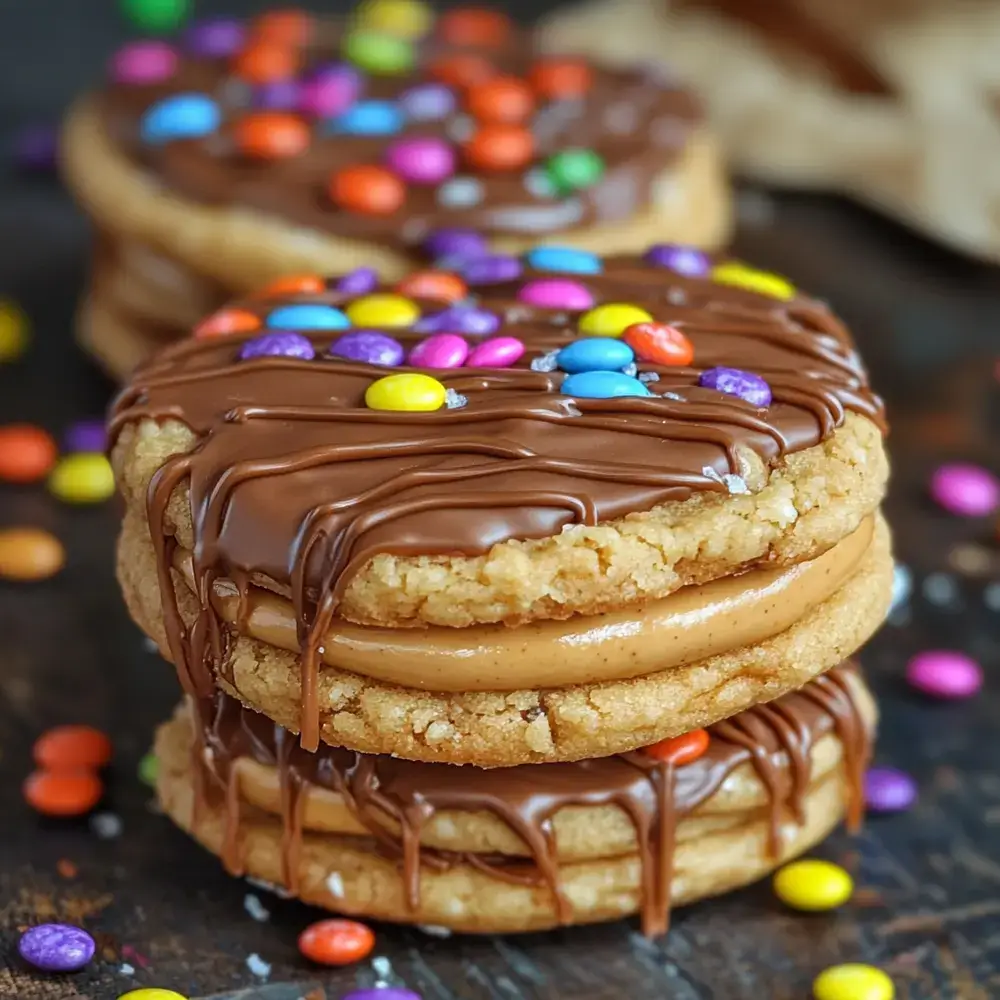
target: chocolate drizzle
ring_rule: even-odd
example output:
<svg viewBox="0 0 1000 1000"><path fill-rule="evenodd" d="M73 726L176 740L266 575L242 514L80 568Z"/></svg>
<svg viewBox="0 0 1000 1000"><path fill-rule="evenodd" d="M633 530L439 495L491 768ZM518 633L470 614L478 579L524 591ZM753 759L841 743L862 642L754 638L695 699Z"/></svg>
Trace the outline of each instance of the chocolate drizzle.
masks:
<svg viewBox="0 0 1000 1000"><path fill-rule="evenodd" d="M225 804L226 830L223 858L229 871L240 873L240 762L248 759L277 770L281 793L282 855L286 886L295 893L303 834L304 792L315 786L338 794L381 851L399 860L410 910L420 907L420 870L467 862L494 878L549 887L561 923L571 921L571 907L562 894L553 816L568 806L617 806L628 816L634 828L642 875L641 907L643 930L652 936L666 932L669 917L676 823L711 798L738 767L749 762L768 795L769 853L774 858L781 850L781 826L787 821L805 822L804 805L811 778L811 756L818 741L832 732L842 743L849 829L861 822L863 775L870 753L871 735L854 699L850 666L842 666L770 704L759 705L711 727L709 748L700 759L678 768L640 752L572 763L536 764L491 770L408 761L325 746L315 753L305 752L287 732L223 693L198 703L197 759L205 762L204 789ZM446 852L421 846L422 830L436 814L448 810L491 813L523 841L531 860Z"/></svg>

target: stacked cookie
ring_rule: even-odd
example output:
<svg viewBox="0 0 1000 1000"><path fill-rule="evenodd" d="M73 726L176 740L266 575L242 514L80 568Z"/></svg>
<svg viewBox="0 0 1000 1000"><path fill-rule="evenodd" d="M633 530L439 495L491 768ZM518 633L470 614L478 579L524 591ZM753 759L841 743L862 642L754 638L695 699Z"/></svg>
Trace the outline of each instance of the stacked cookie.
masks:
<svg viewBox="0 0 1000 1000"><path fill-rule="evenodd" d="M730 206L720 160L693 95L655 71L606 69L581 59L535 55L531 39L494 11L457 8L437 18L418 0L370 0L342 24L287 10L262 15L248 24L227 20L196 25L177 45L149 41L130 45L111 60L109 85L80 102L68 119L63 139L63 174L99 233L93 279L80 316L80 339L113 373L121 377L164 342L181 337L205 313L266 281L289 274L346 271L361 263L398 275L421 254L435 253L435 229L474 226L501 252L520 252L544 234L559 234L563 243L609 251L637 251L656 238L716 247L727 237Z"/></svg>
<svg viewBox="0 0 1000 1000"><path fill-rule="evenodd" d="M113 460L126 507L117 569L132 616L176 666L188 697L157 738L163 808L236 873L246 872L336 911L472 931L527 930L641 912L648 933L665 930L670 906L745 884L822 838L846 813L856 823L875 707L850 657L877 627L888 608L892 571L887 533L878 511L886 481L881 409L846 330L826 308L777 277L685 247L657 244L644 255L602 258L578 249L539 247L472 283L437 269L384 286L367 271L281 282L207 319L191 338L166 349L133 377L113 407Z"/></svg>

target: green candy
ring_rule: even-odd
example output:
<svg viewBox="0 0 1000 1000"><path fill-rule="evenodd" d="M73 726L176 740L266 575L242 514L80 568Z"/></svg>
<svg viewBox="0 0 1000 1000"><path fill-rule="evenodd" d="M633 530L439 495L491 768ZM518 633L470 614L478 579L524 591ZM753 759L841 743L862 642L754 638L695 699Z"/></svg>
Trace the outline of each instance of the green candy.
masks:
<svg viewBox="0 0 1000 1000"><path fill-rule="evenodd" d="M138 768L138 775L141 782L148 786L155 786L159 769L159 762L157 757L153 753L148 753L141 758Z"/></svg>
<svg viewBox="0 0 1000 1000"><path fill-rule="evenodd" d="M344 56L360 69L375 75L397 75L409 72L413 67L415 60L414 46L404 39L368 30L354 30L346 38L344 44Z"/></svg>
<svg viewBox="0 0 1000 1000"><path fill-rule="evenodd" d="M596 152L586 149L567 149L553 155L546 161L546 169L549 177L558 192L564 195L589 187L598 182L604 173L605 167L604 161Z"/></svg>
<svg viewBox="0 0 1000 1000"><path fill-rule="evenodd" d="M121 0L121 8L126 17L141 30L148 33L168 33L179 27L187 17L191 8L191 0Z"/></svg>

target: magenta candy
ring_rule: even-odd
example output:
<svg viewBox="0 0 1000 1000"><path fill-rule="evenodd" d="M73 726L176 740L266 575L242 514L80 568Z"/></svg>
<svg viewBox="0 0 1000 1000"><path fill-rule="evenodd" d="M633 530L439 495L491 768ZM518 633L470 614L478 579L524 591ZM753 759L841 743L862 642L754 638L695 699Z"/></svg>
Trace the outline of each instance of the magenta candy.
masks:
<svg viewBox="0 0 1000 1000"><path fill-rule="evenodd" d="M932 697L950 700L968 699L979 691L983 682L982 668L976 661L960 652L947 650L927 650L913 657L906 666L906 677L911 686Z"/></svg>
<svg viewBox="0 0 1000 1000"><path fill-rule="evenodd" d="M866 772L864 780L864 792L866 807L871 812L887 813L903 811L910 808L917 799L917 786L912 777L904 772L890 767L873 767Z"/></svg>
<svg viewBox="0 0 1000 1000"><path fill-rule="evenodd" d="M454 150L451 145L442 139L431 136L420 136L400 139L390 144L386 152L386 161L389 168L403 180L412 184L435 185L454 175L456 167L456 158Z"/></svg>
<svg viewBox="0 0 1000 1000"><path fill-rule="evenodd" d="M586 310L592 307L595 301L593 295L585 285L570 279L553 278L529 281L521 287L517 296L518 300L527 304L546 309Z"/></svg>
<svg viewBox="0 0 1000 1000"><path fill-rule="evenodd" d="M177 54L173 47L162 41L136 41L125 45L112 58L108 69L113 82L128 85L145 85L163 82L174 75L178 62Z"/></svg>
<svg viewBox="0 0 1000 1000"><path fill-rule="evenodd" d="M465 340L456 334L444 333L430 336L413 347L407 362L414 367L438 369L448 369L461 367L469 355L469 347Z"/></svg>
<svg viewBox="0 0 1000 1000"><path fill-rule="evenodd" d="M315 70L302 85L301 98L301 108L306 114L319 118L335 117L347 111L357 100L361 92L361 77L353 67L345 64L332 64Z"/></svg>
<svg viewBox="0 0 1000 1000"><path fill-rule="evenodd" d="M951 513L961 516L974 517L987 516L995 512L1000 506L1000 480L985 468L966 463L952 463L940 466L933 474L930 484L930 493L935 502Z"/></svg>
<svg viewBox="0 0 1000 1000"><path fill-rule="evenodd" d="M466 367L507 367L515 363L523 354L526 346L517 337L503 336L486 340L478 344L471 352L465 362Z"/></svg>

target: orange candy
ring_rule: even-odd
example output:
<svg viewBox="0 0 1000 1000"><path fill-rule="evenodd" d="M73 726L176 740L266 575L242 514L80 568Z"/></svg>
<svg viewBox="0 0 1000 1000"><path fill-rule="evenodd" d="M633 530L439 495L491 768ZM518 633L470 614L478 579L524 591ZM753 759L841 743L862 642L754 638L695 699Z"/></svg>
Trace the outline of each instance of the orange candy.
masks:
<svg viewBox="0 0 1000 1000"><path fill-rule="evenodd" d="M110 760L112 753L111 741L106 734L93 727L85 725L64 725L48 730L39 737L33 748L33 758L40 768L51 770L73 770L105 767Z"/></svg>
<svg viewBox="0 0 1000 1000"><path fill-rule="evenodd" d="M79 816L91 811L98 803L103 793L103 786L98 776L90 769L74 770L41 770L33 772L26 780L23 786L23 794L29 805L38 812L48 816L61 817Z"/></svg>
<svg viewBox="0 0 1000 1000"><path fill-rule="evenodd" d="M245 155L260 159L279 159L297 156L304 152L310 144L310 129L303 121L294 115L280 112L263 112L249 115L236 122L233 131L235 143Z"/></svg>
<svg viewBox="0 0 1000 1000"><path fill-rule="evenodd" d="M296 50L289 46L264 39L251 44L235 57L233 68L234 73L252 84L260 85L288 79L296 74L299 64L299 56Z"/></svg>
<svg viewBox="0 0 1000 1000"><path fill-rule="evenodd" d="M464 146L465 158L471 166L485 171L518 169L530 163L534 155L534 139L532 133L527 129L517 125L501 124L490 124L479 129Z"/></svg>
<svg viewBox="0 0 1000 1000"><path fill-rule="evenodd" d="M251 30L254 37L281 45L298 46L305 44L312 32L313 20L307 13L299 9L290 8L269 11L254 19Z"/></svg>
<svg viewBox="0 0 1000 1000"><path fill-rule="evenodd" d="M464 298L468 290L466 284L457 275L442 271L424 271L412 273L396 285L395 291L409 298L435 300L453 303Z"/></svg>
<svg viewBox="0 0 1000 1000"><path fill-rule="evenodd" d="M539 59L531 69L528 76L529 82L539 96L549 99L558 100L582 97L590 90L593 82L593 72L590 66L581 59L565 57Z"/></svg>
<svg viewBox="0 0 1000 1000"><path fill-rule="evenodd" d="M640 322L627 327L622 335L622 339L633 349L640 360L661 365L686 366L692 363L694 356L694 348L688 338L679 330L667 324L652 322Z"/></svg>
<svg viewBox="0 0 1000 1000"><path fill-rule="evenodd" d="M395 212L403 205L406 197L406 190L402 181L392 172L382 167L373 165L359 165L345 168L332 175L329 184L330 197L339 207L362 214L385 215Z"/></svg>
<svg viewBox="0 0 1000 1000"><path fill-rule="evenodd" d="M318 294L325 291L326 285L322 278L314 275L289 275L277 279L255 293L255 298L262 298L280 296L304 294Z"/></svg>
<svg viewBox="0 0 1000 1000"><path fill-rule="evenodd" d="M312 961L322 965L337 966L349 964L362 960L372 951L375 943L374 934L370 928L358 922L344 919L326 919L310 925L299 935L298 944L300 952Z"/></svg>
<svg viewBox="0 0 1000 1000"><path fill-rule="evenodd" d="M22 528L8 528L0 530L0 579L23 581L39 581L51 577L63 567L66 556L65 549L56 537L41 529L26 527Z"/></svg>
<svg viewBox="0 0 1000 1000"><path fill-rule="evenodd" d="M258 316L247 310L232 308L221 310L211 315L194 328L194 336L198 338L206 338L231 334L256 331L262 324Z"/></svg>
<svg viewBox="0 0 1000 1000"><path fill-rule="evenodd" d="M468 110L481 121L493 122L516 123L523 121L531 114L534 106L534 96L530 87L521 79L509 76L498 76L470 88L467 97Z"/></svg>
<svg viewBox="0 0 1000 1000"><path fill-rule="evenodd" d="M436 59L429 64L427 71L431 77L450 86L461 89L481 84L495 75L495 67L488 59L476 53L459 52Z"/></svg>
<svg viewBox="0 0 1000 1000"><path fill-rule="evenodd" d="M643 749L646 754L659 760L669 762L677 766L681 766L692 763L702 756L708 748L710 740L709 733L704 729L698 729L673 738L668 738Z"/></svg>
<svg viewBox="0 0 1000 1000"><path fill-rule="evenodd" d="M41 428L27 424L12 424L0 428L0 480L16 483L29 483L42 479L51 469L57 460L57 446L51 435Z"/></svg>
<svg viewBox="0 0 1000 1000"><path fill-rule="evenodd" d="M481 8L470 7L454 9L443 14L438 20L437 27L440 37L447 42L459 46L471 46L498 47L510 37L512 27L509 18L500 12Z"/></svg>

